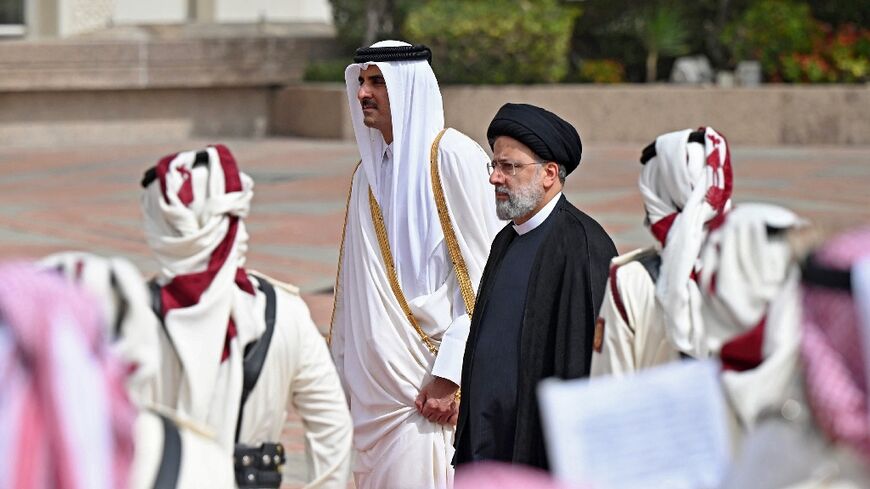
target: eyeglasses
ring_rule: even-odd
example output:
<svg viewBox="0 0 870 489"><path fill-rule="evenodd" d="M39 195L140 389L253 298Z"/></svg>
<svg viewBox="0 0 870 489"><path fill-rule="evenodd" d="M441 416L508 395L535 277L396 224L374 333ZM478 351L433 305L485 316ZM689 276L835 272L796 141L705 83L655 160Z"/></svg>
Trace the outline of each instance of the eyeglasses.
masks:
<svg viewBox="0 0 870 489"><path fill-rule="evenodd" d="M492 175L495 170L498 170L502 175L509 176L516 176L518 167L523 167L533 165L542 164L546 163L542 161L530 163L517 163L506 161L502 162L491 162L486 165L489 175Z"/></svg>

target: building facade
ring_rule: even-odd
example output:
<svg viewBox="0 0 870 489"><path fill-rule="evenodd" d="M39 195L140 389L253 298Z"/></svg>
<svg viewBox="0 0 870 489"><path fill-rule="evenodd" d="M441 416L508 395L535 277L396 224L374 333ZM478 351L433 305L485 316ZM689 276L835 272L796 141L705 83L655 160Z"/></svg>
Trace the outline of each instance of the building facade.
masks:
<svg viewBox="0 0 870 489"><path fill-rule="evenodd" d="M332 24L329 0L90 0L0 0L0 38L46 39L71 37L113 27L138 25L219 24L278 23L301 23Z"/></svg>

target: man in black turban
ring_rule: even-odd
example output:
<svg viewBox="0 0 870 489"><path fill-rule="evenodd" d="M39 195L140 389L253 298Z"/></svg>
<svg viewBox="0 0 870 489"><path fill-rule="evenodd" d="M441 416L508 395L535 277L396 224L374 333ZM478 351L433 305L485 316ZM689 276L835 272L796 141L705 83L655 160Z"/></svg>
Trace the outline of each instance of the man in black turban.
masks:
<svg viewBox="0 0 870 489"><path fill-rule="evenodd" d="M548 469L536 393L537 382L546 377L575 378L589 375L595 319L603 297L610 259L617 253L612 240L596 221L570 204L562 194L565 177L580 165L582 145L578 133L570 124L543 108L521 104L506 104L498 111L486 133L494 154L489 169L499 217L513 221L496 236L482 277L465 352L461 382L461 402L457 429L455 464L492 459Z"/></svg>

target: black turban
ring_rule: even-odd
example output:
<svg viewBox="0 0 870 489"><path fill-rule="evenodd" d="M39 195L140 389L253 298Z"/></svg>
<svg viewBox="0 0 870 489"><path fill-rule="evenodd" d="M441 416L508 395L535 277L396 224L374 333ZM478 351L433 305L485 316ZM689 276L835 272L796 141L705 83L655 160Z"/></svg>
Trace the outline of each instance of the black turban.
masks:
<svg viewBox="0 0 870 489"><path fill-rule="evenodd" d="M528 147L538 156L546 161L554 161L564 166L569 175L579 164L581 159L582 147L580 136L573 126L558 116L542 108L526 104L514 104L508 103L501 107L489 125L487 132L487 138L492 149L497 136L508 136L522 143Z"/></svg>

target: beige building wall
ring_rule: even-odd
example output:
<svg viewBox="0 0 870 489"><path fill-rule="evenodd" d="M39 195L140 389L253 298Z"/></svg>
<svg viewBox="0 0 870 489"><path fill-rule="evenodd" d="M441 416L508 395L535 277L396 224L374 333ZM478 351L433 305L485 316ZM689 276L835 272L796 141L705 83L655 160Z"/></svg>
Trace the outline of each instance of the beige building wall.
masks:
<svg viewBox="0 0 870 489"><path fill-rule="evenodd" d="M89 32L105 28L111 25L114 9L115 0L58 0L59 10L59 37L66 37Z"/></svg>
<svg viewBox="0 0 870 489"><path fill-rule="evenodd" d="M33 39L67 37L105 28L112 24L115 0L25 0L25 37Z"/></svg>
<svg viewBox="0 0 870 489"><path fill-rule="evenodd" d="M33 39L69 37L117 25L158 24L175 24L191 22L211 22L231 24L261 22L284 23L315 23L332 24L331 8L328 0L24 0L25 10L26 37Z"/></svg>
<svg viewBox="0 0 870 489"><path fill-rule="evenodd" d="M117 24L167 24L182 23L188 20L188 2L184 0L114 0L113 22ZM80 0L84 1L100 1L98 0Z"/></svg>
<svg viewBox="0 0 870 489"><path fill-rule="evenodd" d="M328 0L215 0L215 21L223 23L248 22L257 22L262 20L272 22L311 22L332 23L331 10Z"/></svg>

